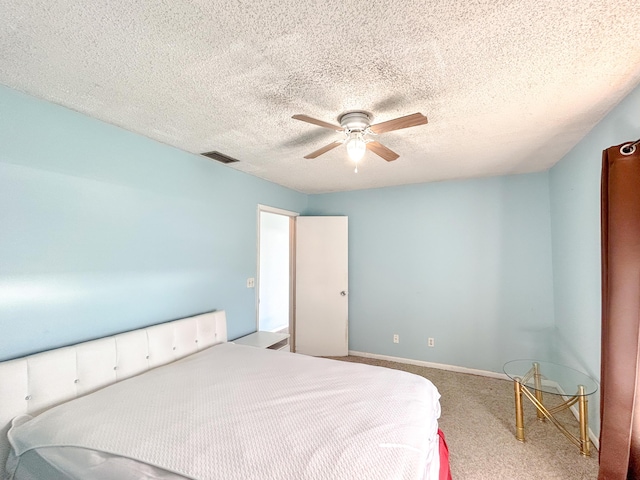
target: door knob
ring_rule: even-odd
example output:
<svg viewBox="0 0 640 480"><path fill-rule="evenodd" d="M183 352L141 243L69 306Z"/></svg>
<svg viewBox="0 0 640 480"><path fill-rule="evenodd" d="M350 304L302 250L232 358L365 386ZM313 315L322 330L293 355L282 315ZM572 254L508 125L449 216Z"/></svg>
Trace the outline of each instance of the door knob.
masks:
<svg viewBox="0 0 640 480"><path fill-rule="evenodd" d="M349 293L346 291L341 291L340 294L341 296L345 296Z"/></svg>

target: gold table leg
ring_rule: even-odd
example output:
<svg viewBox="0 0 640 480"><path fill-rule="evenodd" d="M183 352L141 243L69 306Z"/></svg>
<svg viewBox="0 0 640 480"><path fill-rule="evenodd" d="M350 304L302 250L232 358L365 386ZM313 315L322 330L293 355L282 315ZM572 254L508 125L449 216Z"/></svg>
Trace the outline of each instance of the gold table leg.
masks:
<svg viewBox="0 0 640 480"><path fill-rule="evenodd" d="M575 445L580 449L580 453L586 457L590 456L590 440L588 434L588 402L584 385L579 385L577 394L570 397L561 404L549 409L544 406L541 388L541 375L538 363L534 363L530 371L522 378L514 377L514 389L516 413L516 437L518 441L525 442L523 410L523 396L527 397L536 408L537 416L539 420L543 421L547 419L552 423ZM556 419L555 414L569 408L578 402L579 409L580 439L571 433ZM531 392L524 384L530 380L533 375L535 391Z"/></svg>
<svg viewBox="0 0 640 480"><path fill-rule="evenodd" d="M583 385L578 385L579 405L580 438L580 451L583 456L590 456L590 441L588 433L588 402Z"/></svg>
<svg viewBox="0 0 640 480"><path fill-rule="evenodd" d="M534 376L535 396L541 406L543 403L543 394L541 388L541 375L539 367L539 363L535 362L533 364ZM537 417L539 421L545 421L544 413L540 409L536 409Z"/></svg>
<svg viewBox="0 0 640 480"><path fill-rule="evenodd" d="M524 429L523 409L522 398L522 386L519 379L515 379L514 382L515 404L516 410L516 437L518 441L525 442Z"/></svg>
<svg viewBox="0 0 640 480"><path fill-rule="evenodd" d="M518 382L520 394L526 396L545 417L549 420L575 445L579 448L582 456L590 456L590 442L588 437L587 420L587 401L585 395L577 394L561 404L551 409L548 409L538 401L534 394L525 386ZM575 403L579 403L580 409L580 438L578 438L571 433L555 418L555 414L570 407ZM516 435L518 440L522 440Z"/></svg>

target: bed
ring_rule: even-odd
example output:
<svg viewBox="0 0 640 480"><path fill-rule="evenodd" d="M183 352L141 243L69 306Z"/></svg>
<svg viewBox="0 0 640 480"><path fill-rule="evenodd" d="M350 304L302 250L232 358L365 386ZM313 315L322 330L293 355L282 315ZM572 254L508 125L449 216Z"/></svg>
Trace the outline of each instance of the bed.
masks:
<svg viewBox="0 0 640 480"><path fill-rule="evenodd" d="M440 438L437 421L440 413L439 393L429 380L401 371L250 347L227 342L225 312L216 311L0 363L0 464L5 466L2 477L8 480L61 479L130 479L149 478L165 480L243 479L447 479L446 449Z"/></svg>

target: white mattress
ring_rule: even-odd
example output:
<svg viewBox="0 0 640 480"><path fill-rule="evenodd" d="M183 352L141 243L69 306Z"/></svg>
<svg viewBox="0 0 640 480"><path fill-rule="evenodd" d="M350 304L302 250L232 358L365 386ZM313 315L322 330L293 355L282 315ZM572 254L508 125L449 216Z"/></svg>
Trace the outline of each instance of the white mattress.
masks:
<svg viewBox="0 0 640 480"><path fill-rule="evenodd" d="M17 421L8 434L13 450L9 466L16 479L29 478L29 458L66 474L68 478L110 478L96 474L97 465L108 473L113 465L123 471L115 476L120 479L128 478L124 471L132 468L131 478L140 478L140 468L150 469L147 478L171 478L248 480L253 479L418 479L437 478L438 464L437 421L440 411L438 390L426 379L400 371L229 344L221 344L169 365L159 368L54 408L28 421Z"/></svg>

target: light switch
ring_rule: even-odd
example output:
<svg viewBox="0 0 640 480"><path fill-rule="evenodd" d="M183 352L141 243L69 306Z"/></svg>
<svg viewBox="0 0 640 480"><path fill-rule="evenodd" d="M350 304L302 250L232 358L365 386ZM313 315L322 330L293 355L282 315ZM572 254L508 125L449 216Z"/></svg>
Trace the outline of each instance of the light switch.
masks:
<svg viewBox="0 0 640 480"><path fill-rule="evenodd" d="M248 278L247 281L247 288L254 288L255 286L255 279L253 278Z"/></svg>

